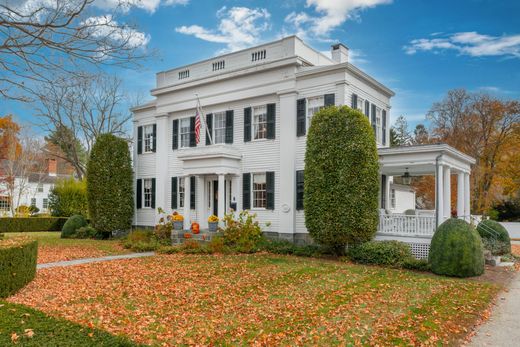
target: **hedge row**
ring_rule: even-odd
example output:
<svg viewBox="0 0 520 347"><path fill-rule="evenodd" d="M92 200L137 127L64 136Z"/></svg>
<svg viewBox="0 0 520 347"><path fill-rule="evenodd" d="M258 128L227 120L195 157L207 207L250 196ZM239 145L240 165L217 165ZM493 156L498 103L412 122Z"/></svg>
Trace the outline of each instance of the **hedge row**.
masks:
<svg viewBox="0 0 520 347"><path fill-rule="evenodd" d="M35 277L37 262L37 241L23 238L24 239L8 239L0 241L0 298L8 297L23 287Z"/></svg>
<svg viewBox="0 0 520 347"><path fill-rule="evenodd" d="M61 217L22 217L18 218L6 217L4 218L0 218L0 232L21 232L44 231L60 231L67 220L67 218Z"/></svg>

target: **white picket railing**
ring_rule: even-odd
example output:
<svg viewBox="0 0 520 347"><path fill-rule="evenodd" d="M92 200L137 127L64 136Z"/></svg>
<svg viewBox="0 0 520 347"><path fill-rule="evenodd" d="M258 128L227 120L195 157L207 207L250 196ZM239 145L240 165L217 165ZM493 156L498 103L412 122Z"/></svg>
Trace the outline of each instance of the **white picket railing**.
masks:
<svg viewBox="0 0 520 347"><path fill-rule="evenodd" d="M435 229L435 215L415 215L393 214L380 214L379 227L379 232L385 234L393 234L407 236L433 236Z"/></svg>

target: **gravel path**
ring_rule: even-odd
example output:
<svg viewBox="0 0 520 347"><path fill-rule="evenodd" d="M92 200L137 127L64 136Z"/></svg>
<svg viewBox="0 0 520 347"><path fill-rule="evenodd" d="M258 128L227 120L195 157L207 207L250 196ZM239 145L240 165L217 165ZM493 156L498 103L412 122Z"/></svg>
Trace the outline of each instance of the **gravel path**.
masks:
<svg viewBox="0 0 520 347"><path fill-rule="evenodd" d="M128 259L146 257L152 256L156 253L152 252L145 252L143 253L134 253L119 255L108 256L93 258L87 258L56 262L40 264L37 265L37 269L71 266L84 264L107 261L124 259Z"/></svg>

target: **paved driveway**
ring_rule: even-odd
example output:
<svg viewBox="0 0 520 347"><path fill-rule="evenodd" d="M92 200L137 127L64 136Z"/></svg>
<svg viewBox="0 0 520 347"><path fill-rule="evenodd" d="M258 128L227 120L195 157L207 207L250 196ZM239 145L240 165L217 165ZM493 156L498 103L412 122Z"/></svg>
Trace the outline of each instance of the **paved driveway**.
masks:
<svg viewBox="0 0 520 347"><path fill-rule="evenodd" d="M511 238L513 238L520 239L520 222L501 222L501 223L507 230Z"/></svg>

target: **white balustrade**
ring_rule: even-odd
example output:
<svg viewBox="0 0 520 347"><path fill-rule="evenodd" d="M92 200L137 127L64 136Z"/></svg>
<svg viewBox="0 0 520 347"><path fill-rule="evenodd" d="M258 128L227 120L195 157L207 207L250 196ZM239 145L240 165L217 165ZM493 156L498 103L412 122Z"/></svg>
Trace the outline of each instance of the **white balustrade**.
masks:
<svg viewBox="0 0 520 347"><path fill-rule="evenodd" d="M431 215L415 215L393 214L380 214L379 227L378 232L385 234L392 234L406 236L433 236L435 229L435 216Z"/></svg>

